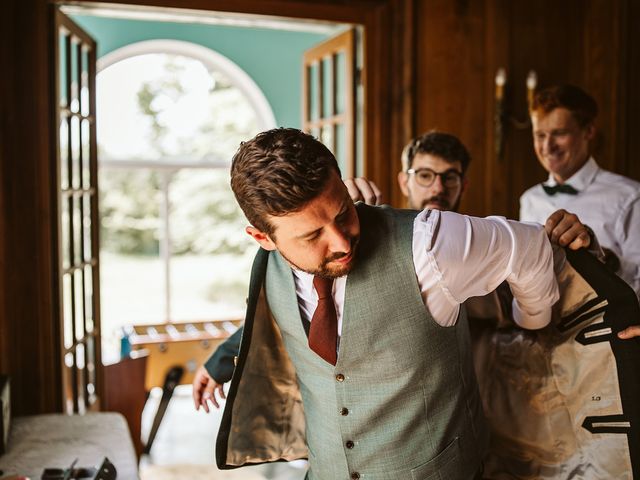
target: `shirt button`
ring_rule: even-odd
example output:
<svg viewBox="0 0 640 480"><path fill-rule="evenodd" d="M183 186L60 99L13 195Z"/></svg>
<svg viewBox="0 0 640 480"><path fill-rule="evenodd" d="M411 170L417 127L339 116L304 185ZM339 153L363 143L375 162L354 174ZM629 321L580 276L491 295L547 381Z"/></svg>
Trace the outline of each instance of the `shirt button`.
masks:
<svg viewBox="0 0 640 480"><path fill-rule="evenodd" d="M340 411L340 414L343 416L347 416L349 414L349 410L348 409L343 407Z"/></svg>
<svg viewBox="0 0 640 480"><path fill-rule="evenodd" d="M345 376L342 374L337 374L336 376L336 380L339 382L343 382L345 380Z"/></svg>
<svg viewBox="0 0 640 480"><path fill-rule="evenodd" d="M355 445L353 441L350 440L345 443L347 444L345 444L348 449L350 449L354 448L354 444Z"/></svg>
<svg viewBox="0 0 640 480"><path fill-rule="evenodd" d="M357 480L360 479L360 474L357 472L353 472L351 475L351 479L353 480Z"/></svg>

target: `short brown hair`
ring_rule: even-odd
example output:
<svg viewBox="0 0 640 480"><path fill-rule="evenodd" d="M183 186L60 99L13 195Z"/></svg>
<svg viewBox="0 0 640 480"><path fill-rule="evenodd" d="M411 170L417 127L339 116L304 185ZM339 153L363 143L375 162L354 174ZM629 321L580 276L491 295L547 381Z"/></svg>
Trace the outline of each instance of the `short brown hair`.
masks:
<svg viewBox="0 0 640 480"><path fill-rule="evenodd" d="M557 86L552 86L538 91L534 96L531 107L531 113L536 112L540 112L547 114L557 108L564 108L570 111L577 123L583 128L593 123L598 113L597 103L592 97L579 87L571 85L561 85Z"/></svg>
<svg viewBox="0 0 640 480"><path fill-rule="evenodd" d="M418 154L427 154L441 158L447 162L452 163L458 161L461 165L463 175L464 175L471 161L471 157L468 151L462 142L454 135L434 130L432 130L414 139L404 147L401 158L403 166L403 171L407 171L412 167L414 158Z"/></svg>
<svg viewBox="0 0 640 480"><path fill-rule="evenodd" d="M263 232L273 236L274 228L268 220L268 216L281 216L298 211L321 193L333 170L340 176L340 172L336 159L327 147L310 135L296 129L288 128L279 128L260 133L250 140L242 143L233 158L231 169L231 186L237 201L250 223Z"/></svg>

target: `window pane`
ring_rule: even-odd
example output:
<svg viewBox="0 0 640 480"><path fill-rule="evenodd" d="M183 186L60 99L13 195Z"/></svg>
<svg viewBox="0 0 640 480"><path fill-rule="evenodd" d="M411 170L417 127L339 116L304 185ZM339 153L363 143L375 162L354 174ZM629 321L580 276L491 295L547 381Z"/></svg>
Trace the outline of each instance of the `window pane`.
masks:
<svg viewBox="0 0 640 480"><path fill-rule="evenodd" d="M67 117L62 117L60 123L59 137L60 147L60 181L61 183L60 188L64 190L68 189L70 184L69 180L68 161L69 138L68 119Z"/></svg>
<svg viewBox="0 0 640 480"><path fill-rule="evenodd" d="M72 197L63 197L61 203L61 211L60 215L61 227L61 235L62 261L63 269L69 268L71 263L71 259L70 255L71 251L70 218L69 213L69 206L72 201Z"/></svg>
<svg viewBox="0 0 640 480"><path fill-rule="evenodd" d="M318 92L318 64L314 63L308 67L309 83L309 112L311 121L317 120L319 117Z"/></svg>
<svg viewBox="0 0 640 480"><path fill-rule="evenodd" d="M323 103L323 117L326 118L330 117L334 114L333 101L333 73L332 56L322 58L322 63L323 69L322 73Z"/></svg>
<svg viewBox="0 0 640 480"><path fill-rule="evenodd" d="M78 81L79 77L78 62L78 44L76 38L72 38L70 63L71 61L71 98L70 107L73 112L79 112L78 91Z"/></svg>
<svg viewBox="0 0 640 480"><path fill-rule="evenodd" d="M91 180L90 175L90 124L89 120L83 120L81 124L81 133L82 139L81 143L82 165L81 177L82 177L81 188L89 189Z"/></svg>
<svg viewBox="0 0 640 480"><path fill-rule="evenodd" d="M119 355L121 327L134 324L153 324L182 319L194 320L244 312L249 267L255 247L244 233L246 221L236 205L228 185L228 164L239 144L257 133L257 114L246 96L226 74L198 59L172 54L145 54L126 58L103 70L97 77L97 119L100 159L100 258L102 361ZM170 177L168 211L165 216L163 180ZM247 245L251 245L251 254L245 254ZM87 309L90 293L85 292ZM241 286L235 277L243 277ZM190 170L195 163L199 168Z"/></svg>
<svg viewBox="0 0 640 480"><path fill-rule="evenodd" d="M321 136L320 141L328 148L333 152L335 152L334 147L334 143L333 126L330 124L325 124L321 130Z"/></svg>
<svg viewBox="0 0 640 480"><path fill-rule="evenodd" d="M89 49L83 49L82 54L82 61L81 86L82 84L81 93L81 114L85 116L89 116L89 87L88 83L89 73L88 67L89 67Z"/></svg>
<svg viewBox="0 0 640 480"><path fill-rule="evenodd" d="M75 266L83 261L82 254L82 243L83 239L82 224L82 214L81 209L82 197L73 195L72 199L73 211L72 210L73 232L73 262Z"/></svg>
<svg viewBox="0 0 640 480"><path fill-rule="evenodd" d="M77 381L78 409L79 413L85 413L85 383L86 379L85 374L85 364L86 364L84 344L79 344L76 348Z"/></svg>
<svg viewBox="0 0 640 480"><path fill-rule="evenodd" d="M90 404L94 403L96 399L95 395L96 393L96 363L95 340L93 336L89 336L86 340L86 379L87 383L86 386L86 393Z"/></svg>
<svg viewBox="0 0 640 480"><path fill-rule="evenodd" d="M244 232L246 219L235 202L229 184L228 172L223 170L199 171L185 169L175 175L171 184L170 197L171 207L172 255L171 266L172 320L197 320L239 315L244 311L251 262L256 249L251 240Z"/></svg>
<svg viewBox="0 0 640 480"><path fill-rule="evenodd" d="M71 282L71 274L64 274L63 279L63 303L64 345L65 348L70 348L73 343L73 329L72 316L73 312L72 307L72 296L73 294Z"/></svg>
<svg viewBox="0 0 640 480"><path fill-rule="evenodd" d="M84 194L82 198L83 204L83 209L82 213L83 217L83 239L84 257L84 261L87 262L92 259L91 236L91 204L92 194Z"/></svg>
<svg viewBox="0 0 640 480"><path fill-rule="evenodd" d="M87 334L91 334L94 329L94 322L93 289L93 266L89 265L84 267L85 281L85 299L84 303L85 309L85 326Z"/></svg>
<svg viewBox="0 0 640 480"><path fill-rule="evenodd" d="M74 284L75 296L74 300L75 304L75 321L76 319L75 328L75 335L77 340L81 340L84 336L84 297L83 286L84 282L83 273L83 269L79 269L74 272Z"/></svg>
<svg viewBox="0 0 640 480"><path fill-rule="evenodd" d="M344 52L340 52L335 55L336 61L335 60L336 70L336 89L335 93L336 103L336 114L341 114L345 112L346 100L345 84L346 68L346 58Z"/></svg>
<svg viewBox="0 0 640 480"><path fill-rule="evenodd" d="M66 107L68 103L67 94L67 73L66 69L67 61L67 52L66 48L67 44L70 40L69 36L64 32L60 31L59 34L59 83L60 107Z"/></svg>
<svg viewBox="0 0 640 480"><path fill-rule="evenodd" d="M80 179L81 172L80 171L80 122L78 117L75 116L71 118L70 126L71 132L71 144L72 170L71 174L72 178L72 188L76 189L81 188Z"/></svg>

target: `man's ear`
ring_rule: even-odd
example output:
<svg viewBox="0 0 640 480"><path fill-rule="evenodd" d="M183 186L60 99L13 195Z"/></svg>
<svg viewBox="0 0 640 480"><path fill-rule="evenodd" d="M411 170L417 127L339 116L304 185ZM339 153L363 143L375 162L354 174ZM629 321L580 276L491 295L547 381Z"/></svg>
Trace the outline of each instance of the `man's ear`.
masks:
<svg viewBox="0 0 640 480"><path fill-rule="evenodd" d="M585 128L587 140L591 142L592 141L594 140L596 133L596 127L593 121Z"/></svg>
<svg viewBox="0 0 640 480"><path fill-rule="evenodd" d="M269 236L269 235L252 226L247 226L245 230L248 235L250 235L263 249L271 251L276 250L276 246Z"/></svg>
<svg viewBox="0 0 640 480"><path fill-rule="evenodd" d="M468 177L464 176L466 177L463 177L462 182L460 194L462 195L468 187L469 181Z"/></svg>
<svg viewBox="0 0 640 480"><path fill-rule="evenodd" d="M397 176L398 183L402 192L404 196L408 198L409 196L408 183L409 175L405 172L404 171L400 171Z"/></svg>

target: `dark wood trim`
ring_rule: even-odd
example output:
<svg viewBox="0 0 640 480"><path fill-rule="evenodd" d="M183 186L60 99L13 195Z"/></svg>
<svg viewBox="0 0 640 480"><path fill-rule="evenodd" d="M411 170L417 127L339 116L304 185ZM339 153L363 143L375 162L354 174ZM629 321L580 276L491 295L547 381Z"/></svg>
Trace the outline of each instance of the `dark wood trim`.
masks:
<svg viewBox="0 0 640 480"><path fill-rule="evenodd" d="M485 108L486 141L484 151L484 163L482 158L473 159L472 166L469 176L472 180L472 186L478 185L482 188L481 205L476 205L476 212L499 212L503 214L507 211L509 202L509 194L506 182L496 181L496 179L505 178L505 171L507 164L506 140L509 133L509 124L503 124L503 151L499 159L496 153L496 144L499 140L496 136L495 125L497 110L495 95L495 77L499 68L505 68L509 76L510 42L502 40L509 37L509 18L510 4L508 0L488 0L485 5L485 15L487 20L484 37L485 41L486 71L484 76ZM505 92L505 104L507 98L508 86Z"/></svg>
<svg viewBox="0 0 640 480"><path fill-rule="evenodd" d="M52 210L55 182L52 182L51 160L54 147L51 122L53 117L50 45L52 21L47 3L41 0L11 0L3 3L2 27L0 31L0 70L5 72L2 76L2 92L0 157L2 210L0 223L3 227L3 251L0 275L3 297L0 307L1 340L0 370L11 376L12 414L17 415L61 411L61 370L55 367L60 356L56 303L55 261L52 252L56 251L55 239L56 217Z"/></svg>
<svg viewBox="0 0 640 480"><path fill-rule="evenodd" d="M57 1L58 4L71 3L75 5L120 5L128 9L148 8L152 11L191 10L266 15L281 17L322 20L333 22L362 23L362 19L369 11L378 9L396 0L352 0L348 2L337 0L317 0L313 1L305 0L77 0L72 2Z"/></svg>
<svg viewBox="0 0 640 480"><path fill-rule="evenodd" d="M392 74L390 95L392 100L391 113L391 127L389 141L390 155L377 175L378 178L386 179L386 183L379 184L383 190L389 190L387 198L393 206L401 207L405 206L405 200L397 181L397 173L400 169L400 160L402 151L405 145L418 134L415 109L417 74L417 63L415 59L416 31L418 23L417 15L416 0L405 0L397 2L394 6L391 19L391 58L392 64L390 70Z"/></svg>

